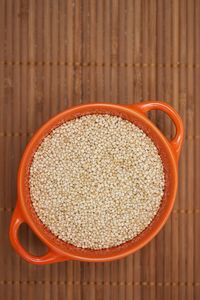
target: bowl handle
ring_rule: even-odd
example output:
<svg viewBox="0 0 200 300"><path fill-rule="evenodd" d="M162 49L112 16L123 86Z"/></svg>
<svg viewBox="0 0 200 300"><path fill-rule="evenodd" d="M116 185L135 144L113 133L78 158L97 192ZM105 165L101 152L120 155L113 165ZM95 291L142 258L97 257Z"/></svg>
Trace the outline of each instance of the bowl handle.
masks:
<svg viewBox="0 0 200 300"><path fill-rule="evenodd" d="M18 237L18 232L20 227L22 223L26 223L22 217L20 211L19 206L17 205L12 216L11 222L10 224L9 235L11 243L14 248L23 259L30 263L40 265L49 264L66 260L68 259L66 257L64 258L49 248L46 254L42 256L34 256L27 252L21 244Z"/></svg>
<svg viewBox="0 0 200 300"><path fill-rule="evenodd" d="M174 108L173 108L168 104L164 102L158 101L147 101L143 102L127 106L130 108L138 109L141 112L146 115L148 111L155 110L160 110L166 113L171 118L175 125L176 129L176 133L174 138L170 141L171 147L174 153L176 160L178 161L183 141L183 136L184 132L183 125L182 121L179 115Z"/></svg>

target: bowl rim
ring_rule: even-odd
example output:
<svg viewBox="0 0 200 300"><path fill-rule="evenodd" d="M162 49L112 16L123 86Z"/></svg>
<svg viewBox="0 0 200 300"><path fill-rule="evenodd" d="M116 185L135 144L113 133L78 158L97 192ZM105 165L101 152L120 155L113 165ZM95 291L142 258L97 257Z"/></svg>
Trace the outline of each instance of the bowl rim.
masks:
<svg viewBox="0 0 200 300"><path fill-rule="evenodd" d="M29 142L26 147L21 160L20 163L17 179L18 193L17 191L18 197L16 208L24 221L29 225L32 230L42 242L61 258L56 260L58 261L70 259L74 260L99 262L104 261L109 261L122 258L140 249L156 236L155 235L159 232L166 222L169 216L174 204L178 181L177 164L178 160L176 154L172 145L157 127L147 117L137 104L129 105L125 105L106 103L90 103L88 104L81 104L65 110L62 112L51 118L43 125L38 129ZM90 250L94 255L89 256L80 255L65 251L59 247L45 236L42 231L39 230L29 212L26 204L23 185L24 185L25 171L28 161L33 150L33 145L42 140L41 135L44 139L44 131L47 134L56 127L55 125L67 115L73 115L73 118L81 116L80 112L91 108L94 114L96 110L103 108L107 109L114 109L120 112L134 115L144 123L151 128L151 129L159 138L167 154L171 161L173 168L174 184L174 188L168 200L168 205L165 209L162 218L157 222L157 226L152 226L151 230L144 237L140 239L137 245L135 245L131 248L124 249L111 255L107 255L105 250L105 254L100 257L95 256L95 250Z"/></svg>

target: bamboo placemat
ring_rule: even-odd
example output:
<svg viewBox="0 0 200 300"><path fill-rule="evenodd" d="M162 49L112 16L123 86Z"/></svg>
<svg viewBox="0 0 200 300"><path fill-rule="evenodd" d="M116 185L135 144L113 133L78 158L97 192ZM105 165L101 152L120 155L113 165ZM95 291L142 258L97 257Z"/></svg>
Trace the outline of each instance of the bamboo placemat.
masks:
<svg viewBox="0 0 200 300"><path fill-rule="evenodd" d="M200 0L195 0L134 0L0 0L0 181L0 299L10 300L37 299L97 300L150 299L184 300L200 299L200 107ZM154 240L139 252L117 262L105 263L91 263L69 262L40 267L31 265L23 261L11 248L8 238L8 227L16 199L16 176L18 164L24 148L34 131L50 117L70 106L80 103L99 101L118 103L134 103L146 99L161 99L174 106L182 116L185 128L185 141L179 167L179 191L174 209L166 225ZM41 253L43 248L29 230L24 226L21 233L21 239L27 248L34 253ZM172 124L163 113L153 113L151 118L168 137L172 137Z"/></svg>

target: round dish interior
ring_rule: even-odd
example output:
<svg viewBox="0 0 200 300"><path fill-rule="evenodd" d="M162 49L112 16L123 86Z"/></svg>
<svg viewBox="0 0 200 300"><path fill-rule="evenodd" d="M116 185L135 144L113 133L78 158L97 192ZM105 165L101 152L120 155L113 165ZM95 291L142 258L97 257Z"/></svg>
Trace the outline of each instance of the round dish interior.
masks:
<svg viewBox="0 0 200 300"><path fill-rule="evenodd" d="M119 117L106 114L90 114L61 124L45 137L35 152L30 168L29 185L31 200L36 213L44 225L57 237L61 240L82 248L97 249L104 249L120 245L132 239L141 233L151 223L160 207L164 192L165 182L162 160L154 143L141 129L132 123Z"/></svg>

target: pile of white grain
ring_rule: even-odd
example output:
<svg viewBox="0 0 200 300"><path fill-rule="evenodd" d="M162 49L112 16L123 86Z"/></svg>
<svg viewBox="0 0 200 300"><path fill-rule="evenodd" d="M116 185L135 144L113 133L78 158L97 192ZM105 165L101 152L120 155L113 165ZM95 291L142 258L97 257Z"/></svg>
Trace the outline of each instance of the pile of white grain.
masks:
<svg viewBox="0 0 200 300"><path fill-rule="evenodd" d="M60 239L79 247L97 249L112 247L123 243L138 235L151 223L159 208L163 196L164 186L164 175L162 161L154 144L144 132L130 122L119 117L106 115L88 115L65 123L53 130L43 141L35 153L31 167L29 180L31 197L33 206L40 220Z"/></svg>

